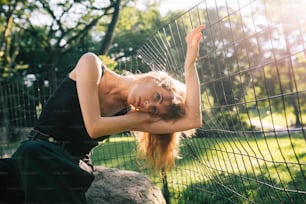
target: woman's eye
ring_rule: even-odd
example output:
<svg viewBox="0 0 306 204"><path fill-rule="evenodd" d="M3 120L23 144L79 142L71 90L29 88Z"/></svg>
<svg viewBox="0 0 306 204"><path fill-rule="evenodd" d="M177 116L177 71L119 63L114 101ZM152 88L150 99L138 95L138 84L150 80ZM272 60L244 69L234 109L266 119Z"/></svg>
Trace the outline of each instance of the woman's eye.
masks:
<svg viewBox="0 0 306 204"><path fill-rule="evenodd" d="M158 93L156 93L155 98L156 101L160 101L161 97L162 96Z"/></svg>
<svg viewBox="0 0 306 204"><path fill-rule="evenodd" d="M158 110L155 106L151 108L151 113L157 115L159 114Z"/></svg>

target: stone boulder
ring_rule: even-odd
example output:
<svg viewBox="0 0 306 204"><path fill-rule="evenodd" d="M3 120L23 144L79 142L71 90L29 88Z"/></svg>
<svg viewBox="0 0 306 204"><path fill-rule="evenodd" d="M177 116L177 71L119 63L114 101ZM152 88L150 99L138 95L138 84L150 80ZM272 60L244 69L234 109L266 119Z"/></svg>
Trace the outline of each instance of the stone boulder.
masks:
<svg viewBox="0 0 306 204"><path fill-rule="evenodd" d="M111 168L100 167L95 166L94 175L95 175L95 179L90 187L86 193L87 204L166 204L165 200L160 189L155 186L149 181L147 177L137 172L132 171L122 170Z"/></svg>

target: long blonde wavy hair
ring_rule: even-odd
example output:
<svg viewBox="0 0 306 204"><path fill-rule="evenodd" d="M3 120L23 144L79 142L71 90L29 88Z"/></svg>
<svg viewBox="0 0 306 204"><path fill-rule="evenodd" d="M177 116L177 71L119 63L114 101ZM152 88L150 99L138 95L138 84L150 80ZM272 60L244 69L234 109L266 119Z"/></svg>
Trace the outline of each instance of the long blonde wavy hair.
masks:
<svg viewBox="0 0 306 204"><path fill-rule="evenodd" d="M179 143L182 135L189 136L193 134L195 130L191 130L184 132L177 132L166 134L153 134L146 132L134 132L137 138L137 161L145 160L145 167L149 167L155 172L160 172L160 170L166 171L170 171L175 164L176 159L180 158L179 151ZM167 114L161 116L162 119L168 121L177 119L185 115L184 105L185 95L185 85L181 82L171 77L167 72L163 71L153 71L143 74L138 74L134 76L136 80L142 81L143 80L153 80L157 85L162 87L166 89L171 92L173 96L171 102L169 109Z"/></svg>

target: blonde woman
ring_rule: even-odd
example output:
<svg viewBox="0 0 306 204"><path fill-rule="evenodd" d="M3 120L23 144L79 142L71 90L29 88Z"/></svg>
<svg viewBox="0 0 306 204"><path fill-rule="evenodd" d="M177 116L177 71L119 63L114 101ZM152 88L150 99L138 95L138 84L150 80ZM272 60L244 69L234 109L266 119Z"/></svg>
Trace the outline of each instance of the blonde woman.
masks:
<svg viewBox="0 0 306 204"><path fill-rule="evenodd" d="M169 170L173 165L177 153L178 137L176 133L196 128L200 128L202 124L201 112L200 87L197 71L195 65L199 50L199 44L202 37L201 31L206 27L202 24L187 34L185 39L187 44L187 51L184 68L185 72L185 85L167 75L165 72L151 72L143 74L125 76L119 75L108 69L95 54L91 53L84 54L73 69L44 106L42 113L28 139L22 143L15 153L12 158L0 161L0 172L6 172L8 176L1 176L1 202L17 198L17 194L11 191L12 187L21 186L21 200L24 195L25 203L85 203L85 192L94 178L92 174L79 167L79 161L86 156L93 147L97 145L99 140L106 136L126 131L135 131L144 133L139 136L138 147L154 170L163 168Z"/></svg>

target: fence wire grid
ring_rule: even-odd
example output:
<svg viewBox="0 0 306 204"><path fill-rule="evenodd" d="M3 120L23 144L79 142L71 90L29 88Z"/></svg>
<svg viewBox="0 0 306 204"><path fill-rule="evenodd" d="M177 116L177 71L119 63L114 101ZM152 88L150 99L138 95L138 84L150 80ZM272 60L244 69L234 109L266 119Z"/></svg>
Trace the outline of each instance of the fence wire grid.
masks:
<svg viewBox="0 0 306 204"><path fill-rule="evenodd" d="M177 161L176 166L171 172L161 178L157 175L151 175L148 171L139 169L135 159L135 138L128 135L113 136L106 140L93 150L92 157L95 164L111 167L139 171L147 175L151 180L162 188L167 203L306 203L306 139L305 130L306 110L306 27L306 4L283 0L274 1L264 0L227 0L209 1L201 1L155 33L138 51L138 55L128 64L122 62L122 69L136 68L140 61L153 70L164 69L183 81L184 73L183 68L186 49L184 38L188 31L200 24L206 24L197 64L201 85L203 117L203 128L198 130L196 136L189 139L181 139L181 159ZM37 88L34 80L25 86L7 85L0 88L1 134L16 137L29 125L19 121L35 121L44 102L50 93L49 89ZM16 146L2 139L0 152L3 157L10 155Z"/></svg>

